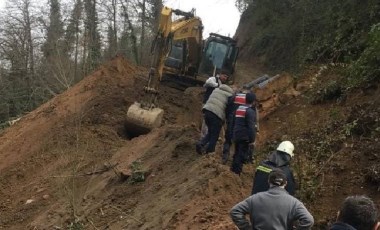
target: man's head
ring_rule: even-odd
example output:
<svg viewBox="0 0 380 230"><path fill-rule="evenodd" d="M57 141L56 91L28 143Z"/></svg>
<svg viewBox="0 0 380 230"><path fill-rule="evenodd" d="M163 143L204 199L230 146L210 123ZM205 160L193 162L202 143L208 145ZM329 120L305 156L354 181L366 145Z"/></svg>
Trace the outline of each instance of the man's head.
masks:
<svg viewBox="0 0 380 230"><path fill-rule="evenodd" d="M226 83L229 77L229 72L227 70L223 69L222 68L219 72L219 79L220 79L222 83Z"/></svg>
<svg viewBox="0 0 380 230"><path fill-rule="evenodd" d="M253 103L253 101L254 103L256 99L256 95L254 93L248 92L250 93L246 93L246 104L250 104L249 105Z"/></svg>
<svg viewBox="0 0 380 230"><path fill-rule="evenodd" d="M338 215L338 221L343 222L350 225L356 229L367 230L373 230L378 229L379 225L377 220L378 216L378 212L376 207L373 201L369 198L365 196L350 196L345 199L342 205Z"/></svg>
<svg viewBox="0 0 380 230"><path fill-rule="evenodd" d="M287 178L284 172L280 169L274 168L269 174L268 181L271 187L274 186L276 186L285 187L287 183Z"/></svg>

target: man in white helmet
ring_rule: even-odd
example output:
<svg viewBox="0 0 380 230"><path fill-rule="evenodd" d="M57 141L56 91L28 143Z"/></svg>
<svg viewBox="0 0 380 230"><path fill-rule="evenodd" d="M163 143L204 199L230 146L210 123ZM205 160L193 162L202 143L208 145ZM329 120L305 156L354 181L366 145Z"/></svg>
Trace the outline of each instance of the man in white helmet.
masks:
<svg viewBox="0 0 380 230"><path fill-rule="evenodd" d="M274 169L281 169L285 174L287 178L287 184L285 188L289 194L294 196L296 188L296 184L294 178L293 173L290 167L291 160L294 156L294 145L289 141L282 141L279 145L275 151L270 154L268 158L260 163L256 170L253 184L252 193L253 194L260 192L266 191L269 189L268 178L270 172Z"/></svg>

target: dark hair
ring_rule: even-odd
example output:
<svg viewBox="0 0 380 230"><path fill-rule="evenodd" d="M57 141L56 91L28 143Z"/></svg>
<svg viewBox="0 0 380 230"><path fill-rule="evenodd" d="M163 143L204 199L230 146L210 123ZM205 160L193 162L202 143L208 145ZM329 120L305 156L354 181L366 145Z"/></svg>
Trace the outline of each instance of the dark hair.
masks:
<svg viewBox="0 0 380 230"><path fill-rule="evenodd" d="M377 222L377 218L378 212L376 207L374 203L371 199L366 196L350 196L346 198L341 207L338 218L338 221L348 224L357 229L364 230L372 230Z"/></svg>
<svg viewBox="0 0 380 230"><path fill-rule="evenodd" d="M218 74L225 75L228 77L229 77L230 73L227 69L220 69L218 72Z"/></svg>
<svg viewBox="0 0 380 230"><path fill-rule="evenodd" d="M256 99L256 95L253 93L247 93L246 96L246 103L248 104L252 104Z"/></svg>
<svg viewBox="0 0 380 230"><path fill-rule="evenodd" d="M287 178L285 174L281 169L275 168L269 174L269 179L268 177L269 184L278 186L282 186L286 184L287 180Z"/></svg>

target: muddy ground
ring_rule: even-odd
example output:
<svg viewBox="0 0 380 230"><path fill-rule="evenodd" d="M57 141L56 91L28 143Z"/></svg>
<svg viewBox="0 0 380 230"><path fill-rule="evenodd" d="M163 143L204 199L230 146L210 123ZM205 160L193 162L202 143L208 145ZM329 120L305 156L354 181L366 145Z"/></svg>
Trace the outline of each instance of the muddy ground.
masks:
<svg viewBox="0 0 380 230"><path fill-rule="evenodd" d="M261 159L282 140L289 139L295 143L295 158L293 165L300 187L297 195L311 211L316 221L315 229L323 229L334 219L338 206L348 194L368 194L379 204L380 200L379 157L379 115L380 93L377 85L330 98L323 97L325 84L314 83L316 70L312 69L290 85L300 94L278 94L279 99L273 110L260 120L260 131L257 142L255 164L245 166L243 174L239 177L229 171L229 165L221 165L220 144L215 154L201 156L196 153L194 146L199 136L199 129L202 88L190 88L184 91L161 85L160 105L165 111L163 126L147 134L134 137L125 126L126 113L130 104L141 98L143 85L146 78L146 70L134 66L120 56L103 66L75 86L26 115L19 122L0 133L0 229L235 229L228 215L229 208L250 194L255 165ZM240 83L253 79L259 75L241 65ZM327 73L318 77L317 82L329 82L331 75ZM127 177L132 174L144 176L144 182L139 182L139 177Z"/></svg>

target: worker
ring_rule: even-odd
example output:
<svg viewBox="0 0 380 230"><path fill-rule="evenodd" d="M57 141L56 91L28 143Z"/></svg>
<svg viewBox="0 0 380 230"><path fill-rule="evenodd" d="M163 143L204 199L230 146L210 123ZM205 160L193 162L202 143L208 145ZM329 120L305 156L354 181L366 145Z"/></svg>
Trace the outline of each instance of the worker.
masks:
<svg viewBox="0 0 380 230"><path fill-rule="evenodd" d="M254 102L250 105L253 105L251 107L255 112L255 128L257 128L256 123L257 119L256 104L255 106L256 99L256 95L251 92L251 91L245 90L237 93L230 98L229 97L230 111L229 110L228 113L226 120L226 124L225 139L223 146L222 164L226 164L227 163L229 158L230 152L230 148L232 144L233 129L234 125L235 117L235 113L239 106L242 105L246 105L246 94L248 93L252 93L254 97ZM253 163L253 144L252 146L251 144L249 149L248 154L245 158L244 163L249 163L249 162ZM257 129L254 130L258 131Z"/></svg>
<svg viewBox="0 0 380 230"><path fill-rule="evenodd" d="M239 229L272 230L303 229L310 229L314 223L314 219L302 202L292 196L284 189L287 183L287 178L283 171L279 169L275 169L270 172L268 180L270 187L268 191L263 192L252 195L243 201L237 204L231 209L230 214L233 221ZM250 221L247 220L245 215L249 214Z"/></svg>
<svg viewBox="0 0 380 230"><path fill-rule="evenodd" d="M228 99L231 95L232 97L233 89L227 85L223 84L220 87L214 90L207 101L202 110L207 128L207 134L198 141L196 145L196 151L200 154L206 153L210 153L215 151L215 146L216 146L220 131L222 127L226 117L226 111L228 110L227 105ZM204 149L207 144L207 148L205 151Z"/></svg>
<svg viewBox="0 0 380 230"><path fill-rule="evenodd" d="M208 78L203 86L206 89L203 100L203 105L206 103L214 89L219 87L221 85L226 83L229 77L228 72L227 70L221 69L223 70L219 70L217 75L212 77ZM205 137L205 136L207 133L207 126L204 119L202 119L201 130L201 138Z"/></svg>
<svg viewBox="0 0 380 230"><path fill-rule="evenodd" d="M348 196L344 201L338 213L337 222L333 224L330 228L330 230L360 230L380 230L380 222L377 220L378 216L378 211L375 204L369 197L363 196Z"/></svg>
<svg viewBox="0 0 380 230"><path fill-rule="evenodd" d="M205 95L204 93L203 104L205 104L206 103L214 89L218 88L221 85L226 83L229 77L228 72L227 70L221 69L216 76L212 76L208 78L203 86L206 90Z"/></svg>
<svg viewBox="0 0 380 230"><path fill-rule="evenodd" d="M240 105L235 112L235 116L233 128L233 139L235 143L235 152L233 156L233 161L231 167L231 171L239 175L242 172L243 164L248 156L249 154L249 145L253 144L255 140L256 130L255 126L256 120L256 113L252 106L252 105L255 100L255 94L251 93L246 93L244 100L245 105Z"/></svg>
<svg viewBox="0 0 380 230"><path fill-rule="evenodd" d="M255 173L252 191L252 194L254 194L268 190L269 186L268 182L268 176L271 171L276 168L283 170L287 177L287 181L286 189L290 195L295 195L296 185L293 173L290 167L290 162L294 155L293 150L294 152L294 145L289 141L282 141L279 145L275 151L270 154L267 160L262 161L257 168Z"/></svg>

